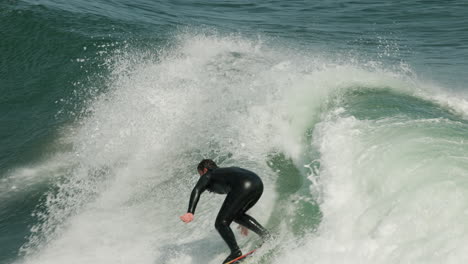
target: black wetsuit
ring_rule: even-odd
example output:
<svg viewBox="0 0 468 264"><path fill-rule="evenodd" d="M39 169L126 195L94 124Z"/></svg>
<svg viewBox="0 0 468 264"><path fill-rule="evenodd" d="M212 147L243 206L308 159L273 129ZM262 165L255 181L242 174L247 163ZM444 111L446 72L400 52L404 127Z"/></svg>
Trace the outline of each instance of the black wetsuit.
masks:
<svg viewBox="0 0 468 264"><path fill-rule="evenodd" d="M201 194L206 190L220 194L228 194L219 212L215 222L215 226L218 231L231 250L231 255L240 251L230 225L233 221L251 230L259 235L264 239L268 236L267 230L263 227L252 217L246 214L246 211L250 209L259 199L263 192L263 184L260 178L254 173L248 170L236 167L210 169L204 174L200 178L193 190L191 194L188 212L194 214L198 202Z"/></svg>

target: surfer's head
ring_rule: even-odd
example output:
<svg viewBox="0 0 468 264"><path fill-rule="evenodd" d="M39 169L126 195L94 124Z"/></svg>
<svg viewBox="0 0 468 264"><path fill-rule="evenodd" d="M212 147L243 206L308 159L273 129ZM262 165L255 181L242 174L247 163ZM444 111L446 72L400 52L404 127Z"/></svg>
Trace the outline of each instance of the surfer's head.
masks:
<svg viewBox="0 0 468 264"><path fill-rule="evenodd" d="M214 161L210 159L204 159L198 164L197 169L199 174L202 175L206 173L209 169L213 169L218 168L218 167Z"/></svg>

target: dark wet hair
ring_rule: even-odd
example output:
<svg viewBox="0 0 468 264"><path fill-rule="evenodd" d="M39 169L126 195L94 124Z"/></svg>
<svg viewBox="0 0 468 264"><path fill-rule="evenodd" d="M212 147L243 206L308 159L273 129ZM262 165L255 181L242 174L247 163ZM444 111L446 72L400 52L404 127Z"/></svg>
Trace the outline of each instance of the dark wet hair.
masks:
<svg viewBox="0 0 468 264"><path fill-rule="evenodd" d="M211 169L218 168L218 167L214 161L210 159L204 159L198 164L197 169L198 171L202 171L206 168L207 169Z"/></svg>

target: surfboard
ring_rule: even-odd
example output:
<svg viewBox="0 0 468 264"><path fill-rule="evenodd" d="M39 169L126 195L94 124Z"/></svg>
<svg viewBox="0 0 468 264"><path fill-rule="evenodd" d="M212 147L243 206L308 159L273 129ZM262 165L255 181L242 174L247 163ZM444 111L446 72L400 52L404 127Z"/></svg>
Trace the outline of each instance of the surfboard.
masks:
<svg viewBox="0 0 468 264"><path fill-rule="evenodd" d="M240 262L238 261L242 260L255 252L258 249L255 249L237 258L226 263L224 264L230 264Z"/></svg>

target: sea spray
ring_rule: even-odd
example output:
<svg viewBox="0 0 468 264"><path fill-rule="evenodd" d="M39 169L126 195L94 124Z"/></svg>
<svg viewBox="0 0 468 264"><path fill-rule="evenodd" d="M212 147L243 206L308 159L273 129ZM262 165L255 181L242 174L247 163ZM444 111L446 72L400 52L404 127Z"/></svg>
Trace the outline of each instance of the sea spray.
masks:
<svg viewBox="0 0 468 264"><path fill-rule="evenodd" d="M395 94L416 99L414 83L408 76L382 68L341 63L296 55L289 50L236 36L225 37L206 34L183 34L175 45L156 55L137 60L131 51L115 55L110 66L115 72L107 85L110 89L90 103L84 116L71 128L70 135L74 159L68 172L50 193L38 224L33 227L30 242L23 247L24 263L114 263L118 262L161 263L217 263L223 259L226 248L212 225L223 196L204 194L194 222L188 225L181 223L177 216L184 212L190 191L197 179L195 165L203 158L213 158L223 166L238 165L251 169L261 175L266 185L265 194L251 213L276 233L279 239L268 246L277 252L273 258L260 254L254 257L264 262L294 259L299 263L312 259L319 262L380 260L391 262L425 256L426 251L415 255L395 254L401 244L421 236L413 224L403 221L419 206L417 198L428 194L424 192L393 197L406 187L415 186L424 181L423 162L411 154L424 143L414 142L403 156L399 151L413 137L397 136L391 146L386 141L402 132L399 123L426 124L426 119L399 119L381 112L381 119L369 120L352 115L353 99L363 98L358 91L370 96L384 92L390 97ZM456 121L439 119L442 124L465 124L462 119ZM422 166L408 171L411 159ZM421 135L434 136L429 132L416 130L416 139ZM381 176L388 180L389 189L381 187ZM315 175L303 167L314 163ZM435 216L436 209L417 224ZM287 251L281 241L288 241L292 249ZM249 244L256 238L250 237L239 242ZM291 183L293 176L299 184L284 188ZM399 223L406 223L404 231L397 229ZM463 174L465 168L461 165L456 173ZM385 150L392 154L384 160ZM430 230L430 222L423 230ZM439 107L431 102L430 107Z"/></svg>

